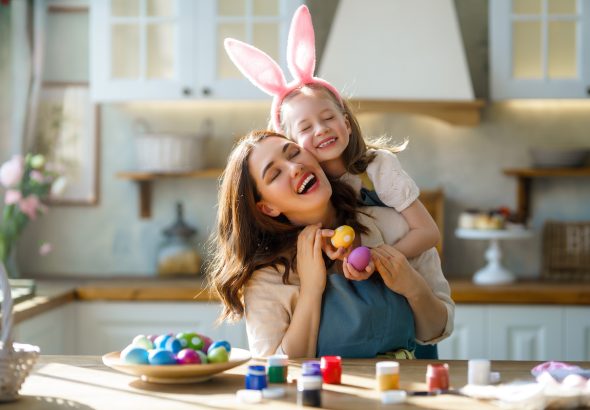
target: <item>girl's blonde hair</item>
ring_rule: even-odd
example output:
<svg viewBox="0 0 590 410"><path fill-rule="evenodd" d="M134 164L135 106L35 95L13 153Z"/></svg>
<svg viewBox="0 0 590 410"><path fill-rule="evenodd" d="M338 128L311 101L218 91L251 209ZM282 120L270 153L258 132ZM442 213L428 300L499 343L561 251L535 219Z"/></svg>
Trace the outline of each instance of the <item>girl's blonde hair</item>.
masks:
<svg viewBox="0 0 590 410"><path fill-rule="evenodd" d="M375 158L376 154L368 151L369 148L378 149L385 149L395 153L403 151L409 142L406 140L401 144L390 146L388 138L382 137L370 143L366 142L356 116L353 113L349 103L344 99L341 100L337 97L328 89L318 84L308 84L294 90L284 98L281 107L281 117L280 115L281 126L285 131L288 137L291 138L292 133L288 123L286 123L283 108L294 97L301 94L312 95L330 100L348 120L351 127L351 131L348 145L342 153L342 158L348 173L355 174L360 174L366 171L368 164Z"/></svg>
<svg viewBox="0 0 590 410"><path fill-rule="evenodd" d="M236 146L230 155L220 183L216 229L209 239L208 248L212 257L207 267L209 286L222 302L223 309L219 320L236 320L242 317L244 313L243 293L245 286L256 270L270 266L274 267L278 274L282 271L282 281L287 284L290 270L296 271L296 262L297 237L303 227L295 226L283 215L273 218L262 213L256 205L261 199L254 180L249 171L248 162L253 148L261 141L267 138L276 137L286 139L283 135L270 131L253 131L243 138ZM331 181L332 191L331 201L336 211L338 223L350 225L359 233L366 233L368 229L356 221L357 204L354 193L347 184L337 181ZM326 265L332 263L325 257Z"/></svg>

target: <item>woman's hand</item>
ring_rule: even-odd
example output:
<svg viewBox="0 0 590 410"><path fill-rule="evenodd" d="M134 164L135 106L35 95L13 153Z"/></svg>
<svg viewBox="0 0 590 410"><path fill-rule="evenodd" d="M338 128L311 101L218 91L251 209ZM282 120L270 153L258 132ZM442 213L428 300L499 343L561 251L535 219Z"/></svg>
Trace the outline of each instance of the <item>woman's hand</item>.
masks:
<svg viewBox="0 0 590 410"><path fill-rule="evenodd" d="M326 269L322 254L322 244L323 240L322 233L321 224L313 224L305 227L298 236L297 249L297 270L300 280L302 290L309 292L318 292L323 293L326 285Z"/></svg>
<svg viewBox="0 0 590 410"><path fill-rule="evenodd" d="M385 244L371 250L371 254L377 270L383 279L387 287L393 291L407 297L414 288L413 286L417 273L409 264L405 256L399 251L391 245Z"/></svg>

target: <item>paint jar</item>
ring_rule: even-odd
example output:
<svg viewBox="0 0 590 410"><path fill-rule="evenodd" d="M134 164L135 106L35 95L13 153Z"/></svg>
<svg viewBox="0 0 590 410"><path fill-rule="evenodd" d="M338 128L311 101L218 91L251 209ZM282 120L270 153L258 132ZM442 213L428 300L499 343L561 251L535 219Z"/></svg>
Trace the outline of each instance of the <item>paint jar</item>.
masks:
<svg viewBox="0 0 590 410"><path fill-rule="evenodd" d="M490 373L491 365L490 360L484 359L472 359L468 361L468 384L473 385L490 385Z"/></svg>
<svg viewBox="0 0 590 410"><path fill-rule="evenodd" d="M287 379L288 369L288 355L273 355L268 358L268 383L286 383Z"/></svg>
<svg viewBox="0 0 590 410"><path fill-rule="evenodd" d="M449 369L448 364L444 363L445 364L429 364L427 367L426 378L426 382L428 391L447 390L449 389Z"/></svg>
<svg viewBox="0 0 590 410"><path fill-rule="evenodd" d="M340 384L341 382L342 369L341 364L341 356L323 356L320 361L321 367L322 378L324 383L331 384Z"/></svg>
<svg viewBox="0 0 590 410"><path fill-rule="evenodd" d="M322 377L319 375L301 375L298 380L297 387L297 403L299 406L316 407L322 407L321 399Z"/></svg>
<svg viewBox="0 0 590 410"><path fill-rule="evenodd" d="M376 363L377 391L395 390L399 390L399 363L394 361L384 361Z"/></svg>
<svg viewBox="0 0 590 410"><path fill-rule="evenodd" d="M261 390L267 387L267 382L266 375L265 366L259 365L249 365L247 371L245 378L245 388L251 390Z"/></svg>
<svg viewBox="0 0 590 410"><path fill-rule="evenodd" d="M306 361L302 363L302 375L319 376L321 376L321 365L319 361L312 360L314 361Z"/></svg>

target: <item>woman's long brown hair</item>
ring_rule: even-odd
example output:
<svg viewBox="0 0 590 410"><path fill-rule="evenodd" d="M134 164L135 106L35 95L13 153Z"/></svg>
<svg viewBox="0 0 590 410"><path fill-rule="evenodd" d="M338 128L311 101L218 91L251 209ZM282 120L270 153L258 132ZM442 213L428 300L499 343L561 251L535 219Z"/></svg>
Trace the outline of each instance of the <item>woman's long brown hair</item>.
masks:
<svg viewBox="0 0 590 410"><path fill-rule="evenodd" d="M209 250L212 257L207 267L209 286L222 302L223 308L219 320L237 320L244 315L243 293L245 286L256 270L272 265L277 271L277 275L283 268L282 281L288 283L290 270L297 270L295 261L298 235L302 227L292 225L283 215L273 218L264 214L256 207L256 203L261 199L248 169L248 159L253 148L262 140L269 137L287 138L283 135L270 131L253 131L239 142L230 155L220 183L216 229L209 241ZM335 207L339 224L351 225L358 233L366 233L367 229L356 221L357 206L355 193L347 184L332 180L332 194L331 201Z"/></svg>

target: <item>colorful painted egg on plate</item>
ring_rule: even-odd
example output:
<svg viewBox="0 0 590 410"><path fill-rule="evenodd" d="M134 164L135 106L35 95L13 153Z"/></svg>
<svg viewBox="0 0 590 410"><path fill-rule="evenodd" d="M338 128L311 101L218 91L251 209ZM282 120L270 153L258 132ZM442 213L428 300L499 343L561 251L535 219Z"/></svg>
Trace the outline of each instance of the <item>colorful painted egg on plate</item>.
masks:
<svg viewBox="0 0 590 410"><path fill-rule="evenodd" d="M149 364L148 351L144 348L133 345L129 345L121 352L120 357L124 362L132 364Z"/></svg>
<svg viewBox="0 0 590 410"><path fill-rule="evenodd" d="M148 358L150 364L155 365L172 365L177 363L174 353L168 350L160 349L154 349L149 352Z"/></svg>

